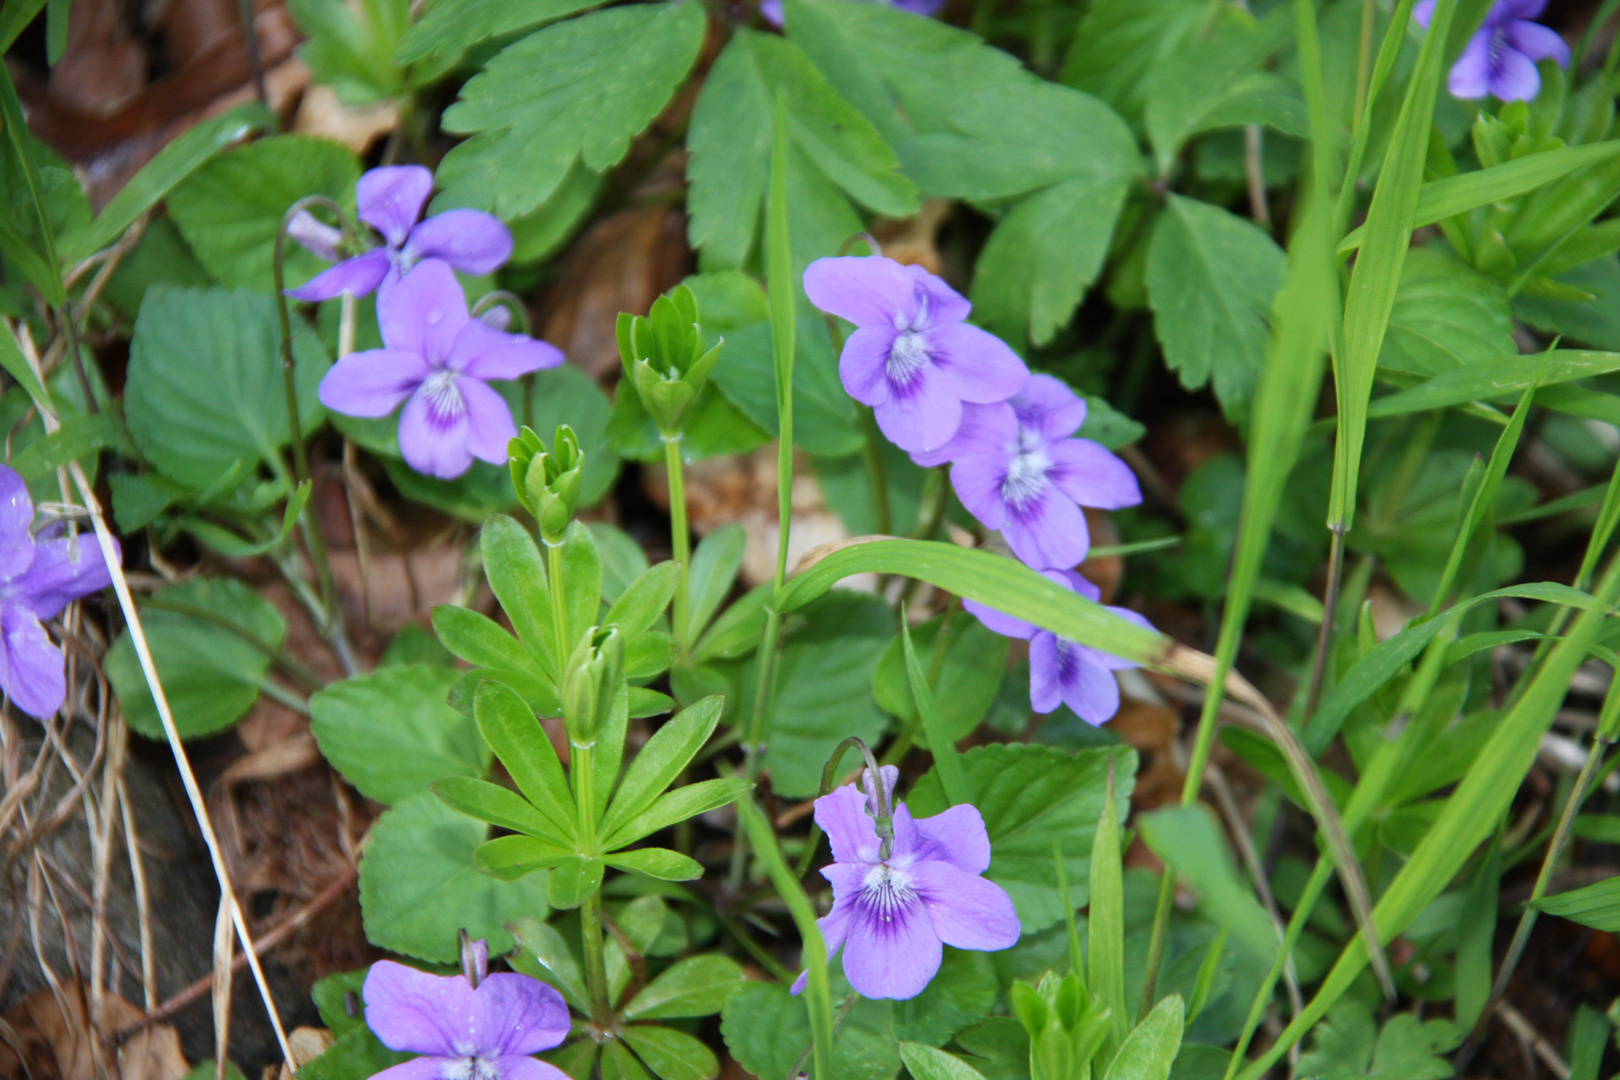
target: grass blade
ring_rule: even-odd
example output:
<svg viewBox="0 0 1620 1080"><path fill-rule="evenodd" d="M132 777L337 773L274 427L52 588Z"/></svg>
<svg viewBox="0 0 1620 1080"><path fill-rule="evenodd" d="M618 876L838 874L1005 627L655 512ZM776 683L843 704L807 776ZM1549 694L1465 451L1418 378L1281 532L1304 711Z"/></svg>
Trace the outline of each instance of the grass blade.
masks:
<svg viewBox="0 0 1620 1080"><path fill-rule="evenodd" d="M908 626L902 617L901 634L908 679L921 722L928 739L929 747L938 767L943 791L949 804L956 805L971 802L971 790L956 747L949 737L934 694L916 656Z"/></svg>

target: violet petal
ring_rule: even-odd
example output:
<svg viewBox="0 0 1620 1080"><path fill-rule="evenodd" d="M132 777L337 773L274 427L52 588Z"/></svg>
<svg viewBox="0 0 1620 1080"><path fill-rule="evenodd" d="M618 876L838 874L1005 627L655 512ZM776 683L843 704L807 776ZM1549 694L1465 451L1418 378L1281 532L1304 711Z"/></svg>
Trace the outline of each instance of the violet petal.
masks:
<svg viewBox="0 0 1620 1080"><path fill-rule="evenodd" d="M992 951L1008 948L1016 944L1021 934L1021 925L1011 900L1005 890L989 880L945 862L921 860L910 868L914 888L926 907L934 930L942 942L955 948Z"/></svg>
<svg viewBox="0 0 1620 1080"><path fill-rule="evenodd" d="M474 1016L473 989L461 976L438 976L384 959L372 964L362 988L366 1024L388 1048L398 1051L447 1057L463 1056L461 1036Z"/></svg>
<svg viewBox="0 0 1620 1080"><path fill-rule="evenodd" d="M0 465L0 581L7 581L24 572L34 559L34 541L29 531L34 517L34 508L26 483L20 475L8 466Z"/></svg>
<svg viewBox="0 0 1620 1080"><path fill-rule="evenodd" d="M417 472L445 480L455 480L471 467L474 457L468 445L468 414L459 387L438 388L437 393L430 392L425 384L408 398L402 411L398 433L400 451L407 464Z"/></svg>
<svg viewBox="0 0 1620 1080"><path fill-rule="evenodd" d="M289 298L305 302L317 302L335 298L346 292L357 297L364 297L377 289L389 272L391 264L386 249L378 248L355 257L342 261L318 274L300 287L284 291Z"/></svg>
<svg viewBox="0 0 1620 1080"><path fill-rule="evenodd" d="M513 251L513 239L507 227L495 217L485 212L468 209L453 209L428 218L411 229L401 251L408 263L427 258L441 259L463 273L479 275L492 273L506 263Z"/></svg>
<svg viewBox="0 0 1620 1080"><path fill-rule="evenodd" d="M1113 510L1137 505L1143 502L1139 484L1131 469L1123 460L1100 444L1088 439L1067 438L1049 445L1046 451L1053 464L1047 475L1050 482L1071 499L1083 506Z"/></svg>
<svg viewBox="0 0 1620 1080"><path fill-rule="evenodd" d="M982 404L1004 401L1023 389L1029 378L1029 371L1020 358L1000 339L977 327L958 322L934 326L923 332L934 367L948 376L957 395L963 401Z"/></svg>
<svg viewBox="0 0 1620 1080"><path fill-rule="evenodd" d="M920 305L916 281L902 264L881 256L821 258L811 263L804 273L804 286L807 296L816 307L860 326L882 326L897 330L909 326Z"/></svg>
<svg viewBox="0 0 1620 1080"><path fill-rule="evenodd" d="M448 265L438 260L425 260L406 273L397 284L383 290L378 299L378 321L384 343L389 348L419 353L431 366L449 356L457 336L471 320L461 285Z"/></svg>
<svg viewBox="0 0 1620 1080"><path fill-rule="evenodd" d="M852 988L862 996L873 999L909 999L921 993L938 971L942 960L942 946L922 903L913 898L881 908L871 902L857 902L843 954L843 968Z"/></svg>
<svg viewBox="0 0 1620 1080"><path fill-rule="evenodd" d="M965 803L953 806L939 814L914 820L918 840L915 853L918 859L947 863L968 874L983 874L990 864L991 847L983 817L977 807Z"/></svg>
<svg viewBox="0 0 1620 1080"><path fill-rule="evenodd" d="M0 630L3 634L5 650L5 669L0 679L0 686L19 709L36 719L47 720L62 707L66 694L63 653L49 639L43 627L33 613L20 605L7 604L0 613Z"/></svg>
<svg viewBox="0 0 1620 1080"><path fill-rule="evenodd" d="M359 218L376 229L385 239L389 247L397 250L404 244L412 228L420 218L424 206L433 188L433 174L421 165L379 167L368 171L358 181L356 191Z"/></svg>
<svg viewBox="0 0 1620 1080"><path fill-rule="evenodd" d="M399 349L381 349L352 353L339 359L322 378L318 391L319 400L328 408L344 415L362 417L380 417L390 415L432 372L420 353Z"/></svg>

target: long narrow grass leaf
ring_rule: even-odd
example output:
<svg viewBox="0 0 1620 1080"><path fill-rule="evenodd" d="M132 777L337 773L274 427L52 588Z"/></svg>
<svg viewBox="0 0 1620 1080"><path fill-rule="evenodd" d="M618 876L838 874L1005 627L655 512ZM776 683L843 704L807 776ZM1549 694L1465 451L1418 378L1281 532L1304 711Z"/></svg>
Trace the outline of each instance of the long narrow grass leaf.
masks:
<svg viewBox="0 0 1620 1080"><path fill-rule="evenodd" d="M908 627L902 619L901 635L908 680L921 722L938 769L943 790L949 805L959 805L972 802L972 793L955 744L950 738L933 691L916 655Z"/></svg>

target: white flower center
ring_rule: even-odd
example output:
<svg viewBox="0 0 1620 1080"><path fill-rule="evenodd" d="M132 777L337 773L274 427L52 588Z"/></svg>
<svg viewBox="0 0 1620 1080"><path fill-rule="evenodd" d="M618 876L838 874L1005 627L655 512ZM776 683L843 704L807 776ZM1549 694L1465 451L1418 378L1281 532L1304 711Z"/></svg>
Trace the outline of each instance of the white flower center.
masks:
<svg viewBox="0 0 1620 1080"><path fill-rule="evenodd" d="M1011 455L1002 488L1003 499L1012 507L1021 507L1044 490L1047 482L1046 475L1053 463L1046 451L1044 439L1036 432L1020 427L1017 440L1009 449Z"/></svg>
<svg viewBox="0 0 1620 1080"><path fill-rule="evenodd" d="M501 1080L502 1075L496 1060L492 1058L466 1056L462 1057L441 1059L440 1080Z"/></svg>
<svg viewBox="0 0 1620 1080"><path fill-rule="evenodd" d="M918 371L930 358L926 342L920 333L907 328L896 339L885 366L885 373L890 383L903 387L908 386L913 382Z"/></svg>
<svg viewBox="0 0 1620 1080"><path fill-rule="evenodd" d="M465 412L465 402L457 384L457 374L449 370L441 370L436 372L425 381L422 392L426 395L430 412L436 422L447 423L459 418Z"/></svg>
<svg viewBox="0 0 1620 1080"><path fill-rule="evenodd" d="M870 910L883 922L891 922L899 911L909 907L917 900L909 874L889 864L873 864L869 870L863 884L862 896Z"/></svg>

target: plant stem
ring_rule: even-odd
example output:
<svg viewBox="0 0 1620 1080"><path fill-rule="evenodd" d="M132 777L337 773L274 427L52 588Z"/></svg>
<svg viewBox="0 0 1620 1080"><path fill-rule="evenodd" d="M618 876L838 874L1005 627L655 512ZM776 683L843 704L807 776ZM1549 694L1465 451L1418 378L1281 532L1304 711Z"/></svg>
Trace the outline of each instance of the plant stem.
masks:
<svg viewBox="0 0 1620 1080"><path fill-rule="evenodd" d="M677 582L673 609L676 638L683 657L690 648L696 629L689 626L689 605L690 537L684 488L684 468L681 453L681 434L663 437L670 504L672 549L674 560L679 564L680 572Z"/></svg>
<svg viewBox="0 0 1620 1080"><path fill-rule="evenodd" d="M882 437L870 407L860 406L863 431L862 455L871 492L876 534L887 535L892 531L892 513L887 491L886 469L882 457Z"/></svg>
<svg viewBox="0 0 1620 1080"><path fill-rule="evenodd" d="M565 598L561 545L546 543L548 587L554 626L554 641L557 654L556 666L558 682L557 688L560 695L572 652L568 637L566 596Z"/></svg>
<svg viewBox="0 0 1620 1080"><path fill-rule="evenodd" d="M858 995L852 991L846 998L833 1018L832 1028L835 1033L858 1000ZM795 1080L804 1075L803 1068L806 1062L810 1057L814 1048L813 1042L801 1054L788 1074L787 1080Z"/></svg>

